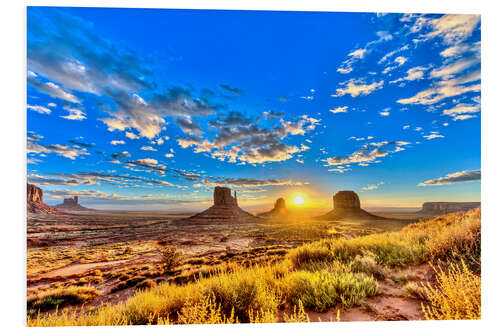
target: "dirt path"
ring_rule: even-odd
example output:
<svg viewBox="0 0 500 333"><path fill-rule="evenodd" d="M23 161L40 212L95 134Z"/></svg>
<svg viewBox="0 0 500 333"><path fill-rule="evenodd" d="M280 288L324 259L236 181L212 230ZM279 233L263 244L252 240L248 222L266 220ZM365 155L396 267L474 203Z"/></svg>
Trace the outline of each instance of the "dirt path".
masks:
<svg viewBox="0 0 500 333"><path fill-rule="evenodd" d="M323 313L311 311L307 311L311 322L326 321L337 321L337 313L339 310L339 321L380 321L425 320L421 305L422 301L408 295L401 285L395 282L392 279L388 278L383 281L378 281L379 285L379 291L377 295L363 300L358 305L348 309L344 309L338 306ZM412 282L419 284L428 282L432 282L433 276L431 267L427 264L417 266L413 266L395 273L396 276L410 276Z"/></svg>
<svg viewBox="0 0 500 333"><path fill-rule="evenodd" d="M114 261L103 262L91 263L80 263L76 262L68 265L64 267L48 272L40 276L42 278L52 278L60 276L62 277L66 276L77 275L84 273L93 269L104 268L112 265L126 262L128 260L116 260Z"/></svg>

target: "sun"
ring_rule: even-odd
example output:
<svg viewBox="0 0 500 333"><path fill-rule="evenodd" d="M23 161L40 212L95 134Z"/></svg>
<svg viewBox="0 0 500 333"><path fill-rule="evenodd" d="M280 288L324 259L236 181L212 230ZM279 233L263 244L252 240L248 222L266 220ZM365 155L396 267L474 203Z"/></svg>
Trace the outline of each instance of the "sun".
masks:
<svg viewBox="0 0 500 333"><path fill-rule="evenodd" d="M304 198L301 196L295 196L293 200L296 205L300 205L304 204Z"/></svg>

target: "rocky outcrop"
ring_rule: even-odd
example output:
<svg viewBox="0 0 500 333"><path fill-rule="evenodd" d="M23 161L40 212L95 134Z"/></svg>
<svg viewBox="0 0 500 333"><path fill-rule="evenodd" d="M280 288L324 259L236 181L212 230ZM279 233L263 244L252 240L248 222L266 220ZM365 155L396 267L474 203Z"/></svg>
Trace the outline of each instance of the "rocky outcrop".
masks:
<svg viewBox="0 0 500 333"><path fill-rule="evenodd" d="M43 202L43 193L42 189L32 184L27 183L27 209L28 213L54 214L61 214L61 212L54 208L48 205Z"/></svg>
<svg viewBox="0 0 500 333"><path fill-rule="evenodd" d="M418 213L422 214L431 215L440 215L445 214L462 211L467 211L476 208L480 206L480 202L426 202L422 205L422 209Z"/></svg>
<svg viewBox="0 0 500 333"><path fill-rule="evenodd" d="M65 198L62 203L55 206L54 207L60 210L65 211L92 211L95 209L90 209L80 205L78 202L78 196L74 196L73 198Z"/></svg>
<svg viewBox="0 0 500 333"><path fill-rule="evenodd" d="M284 199L285 198L278 198L275 203L274 208L270 211L259 214L257 215L260 217L264 217L268 218L279 217L285 216L290 214L289 210L286 207L286 203Z"/></svg>
<svg viewBox="0 0 500 333"><path fill-rule="evenodd" d="M354 191L338 191L333 197L333 205L334 209L327 213L323 215L316 217L316 219L323 220L371 220L378 219L382 220L386 218L373 215L361 209L359 197Z"/></svg>
<svg viewBox="0 0 500 333"><path fill-rule="evenodd" d="M225 205L236 206L238 205L237 201L236 192L234 198L231 194L231 189L226 187L221 187L217 186L214 190L214 205Z"/></svg>
<svg viewBox="0 0 500 333"><path fill-rule="evenodd" d="M184 223L197 224L226 224L249 223L258 222L260 219L249 213L243 210L238 205L236 191L233 198L231 191L228 187L215 187L214 192L214 205L202 212L194 215L188 218L175 221L175 223L179 223L184 224Z"/></svg>

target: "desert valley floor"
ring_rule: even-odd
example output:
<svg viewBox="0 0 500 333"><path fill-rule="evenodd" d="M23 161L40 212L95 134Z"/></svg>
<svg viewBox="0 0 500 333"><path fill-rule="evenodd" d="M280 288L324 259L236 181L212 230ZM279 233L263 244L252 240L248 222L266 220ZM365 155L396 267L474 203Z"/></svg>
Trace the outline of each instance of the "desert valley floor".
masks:
<svg viewBox="0 0 500 333"><path fill-rule="evenodd" d="M133 295L136 289L133 284L137 284L146 279L159 283L167 281L182 284L203 276L232 263L247 265L281 260L290 248L322 238L350 238L373 233L397 230L422 217L406 214L404 219L355 221L319 221L306 218L278 219L262 219L257 223L218 224L176 223L176 221L193 215L189 213L180 213L124 211L93 211L89 212L74 212L62 215L29 214L27 234L28 244L28 295L52 286L93 285L100 292L100 296L84 306L91 307L104 303L117 303ZM397 316L402 316L408 319L421 319L418 301L406 300L398 294L397 283L389 280L385 287L389 297L376 299L382 315L360 306L351 309L341 316L341 320L371 320ZM170 274L163 274L157 266L160 260L158 249L166 245L173 246L182 251L185 259L182 267ZM333 312L311 315L311 320L327 319ZM417 268L416 272L422 280L428 267ZM137 277L130 285L122 288L120 282ZM401 214L384 213L386 217L394 216L400 218ZM398 301L405 304L398 311Z"/></svg>

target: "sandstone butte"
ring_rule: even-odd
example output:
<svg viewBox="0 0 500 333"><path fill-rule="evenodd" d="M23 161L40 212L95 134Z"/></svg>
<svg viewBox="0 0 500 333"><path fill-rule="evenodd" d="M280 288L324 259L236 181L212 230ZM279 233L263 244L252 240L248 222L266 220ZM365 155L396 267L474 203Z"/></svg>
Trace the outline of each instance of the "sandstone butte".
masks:
<svg viewBox="0 0 500 333"><path fill-rule="evenodd" d="M64 214L56 209L48 205L43 202L43 190L33 184L27 183L27 209L28 213L56 214Z"/></svg>
<svg viewBox="0 0 500 333"><path fill-rule="evenodd" d="M63 203L53 206L57 209L64 211L92 211L95 209L90 209L79 204L78 201L78 196L74 196L73 198L64 198Z"/></svg>
<svg viewBox="0 0 500 333"><path fill-rule="evenodd" d="M439 215L457 212L462 211L467 211L476 208L480 206L480 202L426 202L422 204L422 209L418 213L422 214Z"/></svg>
<svg viewBox="0 0 500 333"><path fill-rule="evenodd" d="M290 215L290 211L287 209L285 199L283 198L278 198L276 201L273 209L269 211L262 213L258 214L259 217L271 218L276 217L281 217L285 216Z"/></svg>
<svg viewBox="0 0 500 333"><path fill-rule="evenodd" d="M333 210L321 216L315 217L315 219L324 220L343 220L347 219L356 220L383 220L387 218L377 216L369 213L360 207L360 200L357 194L353 191L338 191L333 197Z"/></svg>
<svg viewBox="0 0 500 333"><path fill-rule="evenodd" d="M258 222L260 219L242 209L238 206L236 191L233 197L230 188L217 186L214 190L214 204L206 210L192 216L188 218L175 221L175 222L184 224L188 223L193 224L222 224L247 223Z"/></svg>

